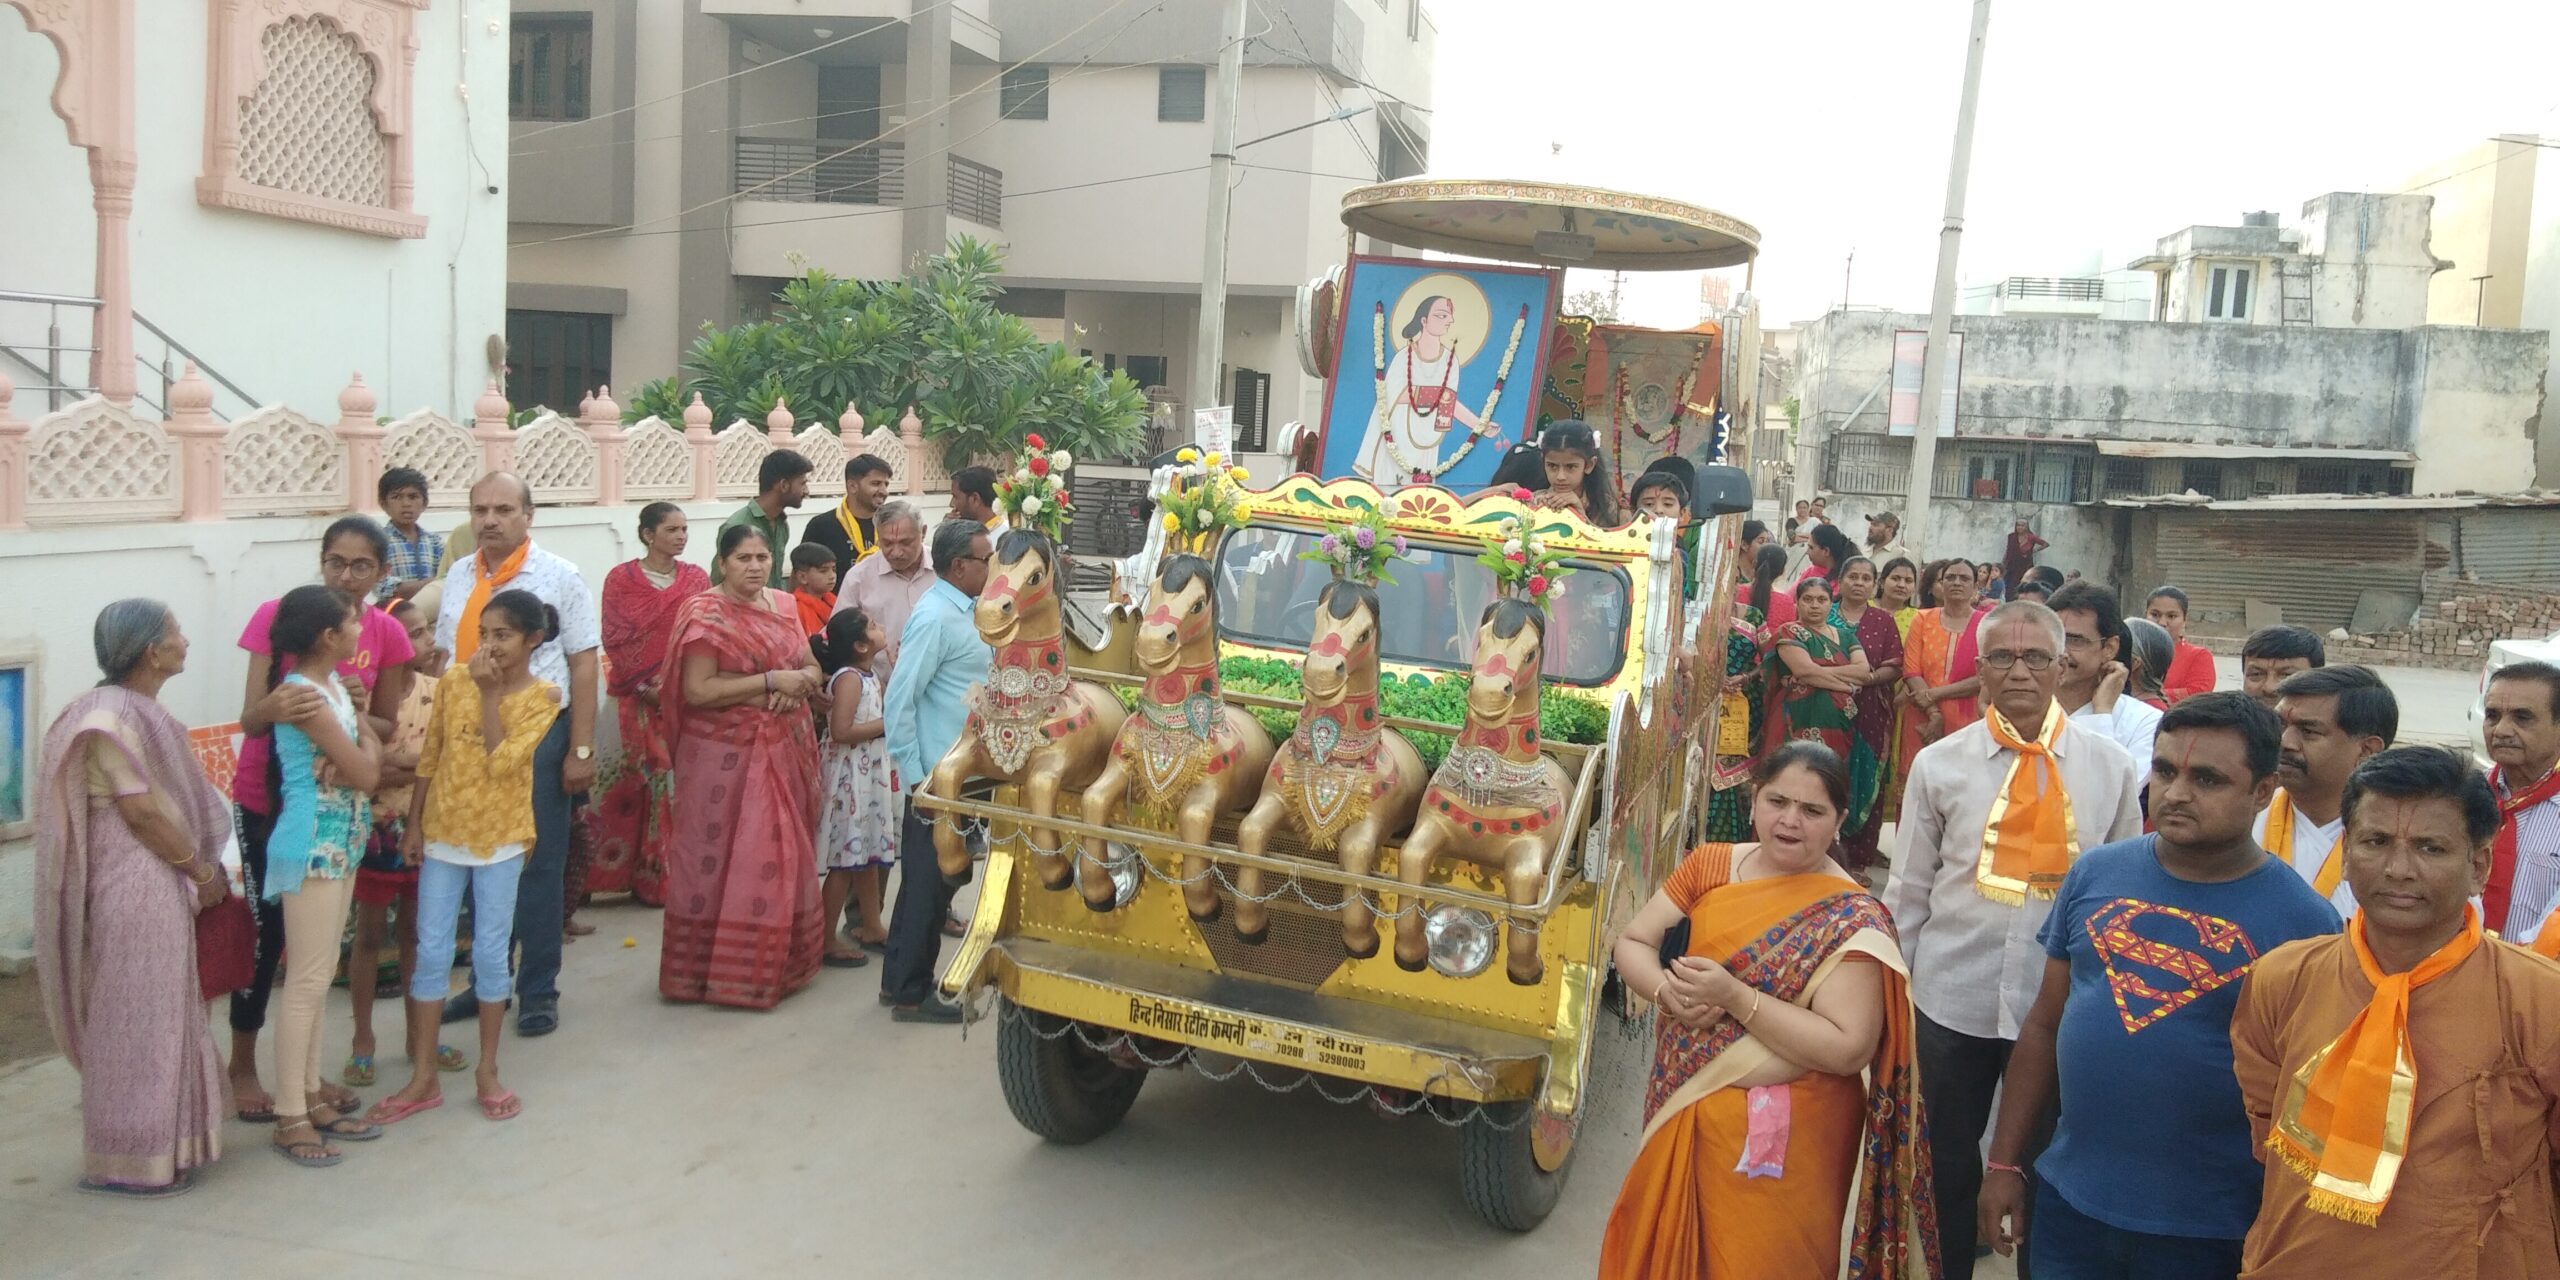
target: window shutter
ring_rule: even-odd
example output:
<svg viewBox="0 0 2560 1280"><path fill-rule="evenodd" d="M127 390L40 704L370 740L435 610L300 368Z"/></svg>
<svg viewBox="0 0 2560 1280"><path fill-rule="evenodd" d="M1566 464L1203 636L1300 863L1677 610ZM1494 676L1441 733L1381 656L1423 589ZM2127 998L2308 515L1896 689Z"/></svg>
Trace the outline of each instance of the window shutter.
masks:
<svg viewBox="0 0 2560 1280"><path fill-rule="evenodd" d="M1205 120L1206 68L1194 66L1165 66L1159 68L1159 90L1158 117L1160 122L1201 122Z"/></svg>

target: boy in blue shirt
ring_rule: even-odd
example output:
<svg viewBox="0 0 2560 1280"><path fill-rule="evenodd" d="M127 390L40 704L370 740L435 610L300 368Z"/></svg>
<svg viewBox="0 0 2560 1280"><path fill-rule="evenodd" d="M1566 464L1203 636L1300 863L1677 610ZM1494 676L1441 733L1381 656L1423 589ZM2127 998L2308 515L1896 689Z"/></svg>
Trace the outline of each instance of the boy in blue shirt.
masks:
<svg viewBox="0 0 2560 1280"><path fill-rule="evenodd" d="M2245 973L2257 958L2288 942L2340 931L2331 905L2252 839L2252 822L2275 788L2282 727L2273 713L2242 692L2202 694L2171 709L2158 726L2148 795L2158 833L2088 851L2067 873L2041 937L2049 955L2043 983L2011 1056L1979 1206L1981 1235L2006 1255L2024 1237L2028 1252L2021 1272L2053 1280L2226 1280L2237 1275L2262 1176L2233 1068L2229 1030ZM2060 1093L2053 1141L2030 1173L2016 1166L2037 1122Z"/></svg>

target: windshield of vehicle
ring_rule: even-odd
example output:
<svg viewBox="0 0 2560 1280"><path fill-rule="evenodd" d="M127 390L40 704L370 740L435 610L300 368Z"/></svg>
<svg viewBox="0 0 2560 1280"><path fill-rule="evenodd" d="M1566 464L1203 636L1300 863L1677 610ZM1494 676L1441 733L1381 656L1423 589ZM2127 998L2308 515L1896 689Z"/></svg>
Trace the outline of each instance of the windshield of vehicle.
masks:
<svg viewBox="0 0 2560 1280"><path fill-rule="evenodd" d="M1491 575L1469 552L1449 551L1417 545L1387 567L1394 583L1381 583L1383 661L1461 671L1470 666L1479 617L1495 597ZM1331 577L1329 566L1299 559L1321 535L1277 528L1247 527L1227 536L1220 550L1217 576L1222 628L1229 640L1302 651L1311 640L1318 592ZM1623 664L1630 588L1621 567L1593 562L1571 562L1574 570L1550 596L1544 676L1563 683L1595 687L1614 679Z"/></svg>

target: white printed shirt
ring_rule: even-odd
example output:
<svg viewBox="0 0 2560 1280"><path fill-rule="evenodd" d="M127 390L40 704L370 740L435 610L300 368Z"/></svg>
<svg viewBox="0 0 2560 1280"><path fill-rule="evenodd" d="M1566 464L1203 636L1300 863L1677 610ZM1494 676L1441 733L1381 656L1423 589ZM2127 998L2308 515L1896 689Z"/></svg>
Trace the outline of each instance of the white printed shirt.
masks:
<svg viewBox="0 0 2560 1280"><path fill-rule="evenodd" d="M567 657L601 647L599 614L596 597L571 562L533 545L517 575L499 590L522 589L531 592L559 613L561 634L548 639L531 654L530 671L535 677L549 682L565 698L571 687ZM458 557L446 574L434 642L450 654L454 645L460 619L475 585L479 554L476 550Z"/></svg>

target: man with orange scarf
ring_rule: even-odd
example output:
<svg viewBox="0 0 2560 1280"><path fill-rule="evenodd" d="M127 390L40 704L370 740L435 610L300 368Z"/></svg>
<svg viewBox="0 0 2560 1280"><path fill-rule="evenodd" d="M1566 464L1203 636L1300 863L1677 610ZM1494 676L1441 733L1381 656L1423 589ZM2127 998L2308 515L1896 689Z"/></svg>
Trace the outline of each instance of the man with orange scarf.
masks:
<svg viewBox="0 0 2560 1280"><path fill-rule="evenodd" d="M536 546L529 534L535 514L530 487L514 473L492 472L469 491L474 552L457 560L446 573L434 641L457 664L466 663L478 647L483 609L496 592L527 589L559 613L559 634L548 638L531 654L532 673L569 697L565 713L556 717L535 752L532 784L537 835L519 883L515 921L517 1026L523 1036L546 1035L559 1026L557 982L564 934L568 862L575 807L593 784L601 632L596 592L581 579L575 564ZM476 1017L477 997L467 988L447 1002L445 1023Z"/></svg>
<svg viewBox="0 0 2560 1280"><path fill-rule="evenodd" d="M2337 911L2250 836L2253 817L2274 792L2282 729L2274 714L2242 692L2190 697L2160 718L2149 783L2150 813L2158 833L2087 851L2066 876L2041 937L2048 954L2041 987L2004 1076L1998 1129L1990 1145L1977 1225L2004 1255L2022 1242L2034 1271L2075 1280L2231 1280L2254 1212L2259 1170L2234 1079L2229 1029L2241 978L2260 956L2290 942L2337 933ZM2051 1147L2037 1160L2024 1155L2026 1141L2059 1100Z"/></svg>
<svg viewBox="0 0 2560 1280"><path fill-rule="evenodd" d="M2554 1236L2554 1124L2560 1120L2560 967L2486 935L2469 900L2487 884L2501 815L2489 783L2465 758L2440 748L2406 747L2382 752L2356 770L2345 793L2345 874L2361 907L2343 935L2292 944L2261 958L2246 980L2231 1030L2237 1079L2264 1165L2261 1204L2244 1246L2243 1278L2334 1277L2400 1274L2507 1280L2560 1278L2560 1242Z"/></svg>
<svg viewBox="0 0 2560 1280"><path fill-rule="evenodd" d="M2518 945L2530 945L2560 902L2560 668L2540 661L2504 666L2492 673L2483 696L2483 741L2494 767L2490 779L2501 810L2501 824L2492 845L2493 858L2484 892L2483 925Z"/></svg>
<svg viewBox="0 0 2560 1280"><path fill-rule="evenodd" d="M1903 799L1892 874L1882 898L1893 916L1910 973L1922 1091L1930 1128L1941 1259L1949 1280L1970 1280L1976 1243L1975 1207L1983 1171L1978 1154L1996 1088L2043 975L2045 956L2037 937L2051 910L2053 896L2080 850L2131 838L2142 830L2137 778L2130 755L2104 734L2069 719L2056 700L2066 633L2058 616L2041 604L2015 601L1981 621L1979 646L1984 718L1930 745L1915 757Z"/></svg>

